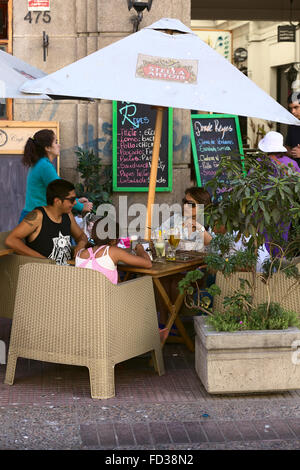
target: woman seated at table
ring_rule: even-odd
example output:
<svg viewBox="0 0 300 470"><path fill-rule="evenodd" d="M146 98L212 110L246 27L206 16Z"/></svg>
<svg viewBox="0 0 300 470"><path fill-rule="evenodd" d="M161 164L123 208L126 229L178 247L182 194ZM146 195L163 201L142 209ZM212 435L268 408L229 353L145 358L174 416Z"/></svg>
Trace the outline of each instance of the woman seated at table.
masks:
<svg viewBox="0 0 300 470"><path fill-rule="evenodd" d="M119 234L119 226L116 222L116 237L118 238L111 239L107 237L107 233L102 233L99 225L102 219L98 219L93 225L92 234L92 238L95 244L93 247L79 251L75 260L75 266L78 267L92 269L103 273L112 283L117 284L118 280L118 276L117 265L119 261L129 265L145 268L152 268L152 261L144 249L142 244L137 244L135 248L136 255L131 254L121 248L117 247Z"/></svg>
<svg viewBox="0 0 300 470"><path fill-rule="evenodd" d="M211 234L206 229L203 225L201 225L197 219L200 218L198 210L201 205L205 207L211 204L211 198L209 192L200 187L192 187L185 190L185 196L182 201L183 207L183 214L179 213L176 213L162 224L161 228L162 232L166 231L170 228L178 229L180 234L181 242L177 249L201 251L203 247L209 245L212 238Z"/></svg>
<svg viewBox="0 0 300 470"><path fill-rule="evenodd" d="M162 232L166 231L170 228L174 228L179 230L181 239L177 249L192 251L200 251L211 242L212 236L207 229L197 221L197 211L199 205L203 205L205 209L211 202L210 194L204 188L198 187L190 187L185 190L185 196L182 201L183 207L183 214L176 213L162 224L161 228ZM178 274L164 277L160 280L173 304L178 296L178 282L185 276L183 272ZM156 293L156 301L161 327L167 323L168 311L164 303Z"/></svg>

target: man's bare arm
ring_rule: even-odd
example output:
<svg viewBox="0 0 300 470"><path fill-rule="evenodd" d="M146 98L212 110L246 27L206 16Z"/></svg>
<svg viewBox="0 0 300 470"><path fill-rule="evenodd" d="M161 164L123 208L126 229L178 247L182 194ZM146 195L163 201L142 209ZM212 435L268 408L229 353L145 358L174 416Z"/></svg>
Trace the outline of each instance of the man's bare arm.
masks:
<svg viewBox="0 0 300 470"><path fill-rule="evenodd" d="M5 241L6 245L14 250L14 252L18 254L40 258L46 258L36 251L32 249L25 244L23 240L35 232L41 226L43 214L39 211L34 210L27 214L21 223L11 231Z"/></svg>
<svg viewBox="0 0 300 470"><path fill-rule="evenodd" d="M78 225L75 220L73 214L68 214L70 215L71 223L71 234L72 236L75 240L77 244L74 250L74 254L76 257L77 252L81 249L86 247L88 243L88 239L84 232L83 231Z"/></svg>

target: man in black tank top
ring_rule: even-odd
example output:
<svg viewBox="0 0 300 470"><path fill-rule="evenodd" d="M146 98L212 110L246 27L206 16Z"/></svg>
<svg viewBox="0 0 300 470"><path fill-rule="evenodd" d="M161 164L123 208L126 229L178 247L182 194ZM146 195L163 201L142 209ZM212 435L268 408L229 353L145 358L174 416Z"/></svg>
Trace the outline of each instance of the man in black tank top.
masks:
<svg viewBox="0 0 300 470"><path fill-rule="evenodd" d="M78 250L85 248L88 242L86 235L76 223L72 213L72 209L75 203L76 196L73 184L63 179L59 179L51 182L47 188L47 206L43 207L38 207L28 214L22 221L9 235L6 240L6 245L13 249L15 253L25 255L41 258L49 258L55 260L57 264L61 265L66 264L71 258L71 236L74 238L77 244L75 248L75 257Z"/></svg>

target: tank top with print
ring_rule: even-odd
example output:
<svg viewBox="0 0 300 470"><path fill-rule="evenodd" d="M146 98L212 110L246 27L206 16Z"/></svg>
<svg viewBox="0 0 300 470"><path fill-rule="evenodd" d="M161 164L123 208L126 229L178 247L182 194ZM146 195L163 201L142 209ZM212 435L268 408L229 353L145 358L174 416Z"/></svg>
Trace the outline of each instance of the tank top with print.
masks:
<svg viewBox="0 0 300 470"><path fill-rule="evenodd" d="M62 265L67 264L67 261L71 259L71 221L68 214L62 214L62 219L60 223L57 223L51 220L43 207L37 207L36 209L40 210L43 215L42 226L40 232L36 238L31 242L26 238L26 245L46 257L55 260L57 264Z"/></svg>

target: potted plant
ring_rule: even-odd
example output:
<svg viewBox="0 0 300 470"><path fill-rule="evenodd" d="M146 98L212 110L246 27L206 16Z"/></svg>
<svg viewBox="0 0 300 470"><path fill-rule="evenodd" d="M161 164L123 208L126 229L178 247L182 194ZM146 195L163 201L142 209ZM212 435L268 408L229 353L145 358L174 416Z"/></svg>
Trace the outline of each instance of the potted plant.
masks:
<svg viewBox="0 0 300 470"><path fill-rule="evenodd" d="M300 272L296 265L295 257L300 246L299 229L287 235L291 220L300 220L300 176L287 167L280 167L262 154L256 159L248 159L243 162L229 160L224 157L215 177L208 184L213 194L221 195L217 203L206 209L206 218L211 227L222 225L227 229L226 235L216 235L211 248L205 259L208 269L216 273L216 283L206 289L206 296L197 284L204 274L199 271L190 272L180 283L180 291L185 294L185 304L193 308L197 307L208 316L195 318L196 340L196 369L207 390L212 393L257 392L300 388L300 368L292 359L294 352L292 348L300 344L300 331L297 327L300 304ZM261 247L267 243L271 255L264 264L261 272L257 273L256 264ZM243 238L244 242L242 248L234 249L234 245ZM209 305L209 298L215 295L213 309Z"/></svg>
<svg viewBox="0 0 300 470"><path fill-rule="evenodd" d="M80 175L81 182L76 185L76 192L81 197L87 197L94 204L94 212L101 203L111 203L112 185L112 181L111 166L105 167L104 168L100 157L96 155L92 149L84 149L79 147L77 151L75 152L78 158L77 170Z"/></svg>

